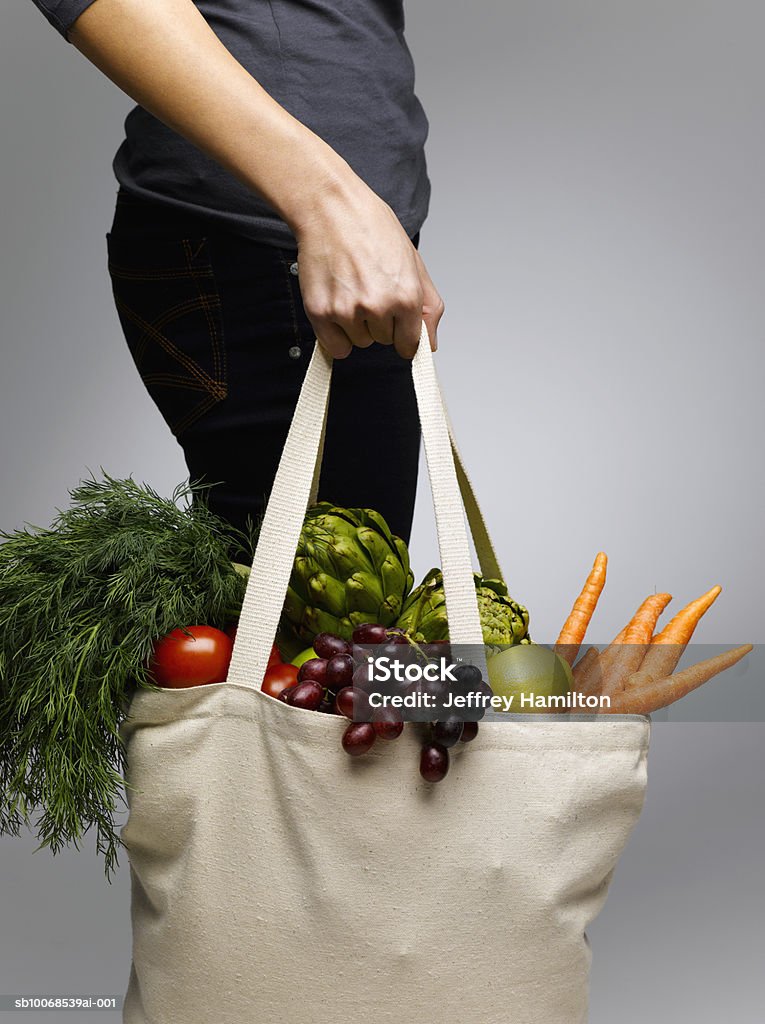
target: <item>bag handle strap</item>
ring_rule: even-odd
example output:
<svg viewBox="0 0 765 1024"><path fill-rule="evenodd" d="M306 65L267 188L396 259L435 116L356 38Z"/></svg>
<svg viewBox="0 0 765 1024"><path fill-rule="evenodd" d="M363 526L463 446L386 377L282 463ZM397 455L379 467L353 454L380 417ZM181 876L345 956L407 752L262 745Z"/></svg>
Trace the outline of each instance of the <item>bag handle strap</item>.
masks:
<svg viewBox="0 0 765 1024"><path fill-rule="evenodd" d="M332 371L332 361L317 340L301 390L261 526L246 589L227 681L259 688L278 626L308 503L317 485ZM471 558L456 465L459 460L462 476L477 511L486 540L489 536L463 466L454 449L434 365L427 327L423 320L418 348L411 365L432 494L447 612L453 643L484 646L474 584ZM499 569L489 540L494 569Z"/></svg>
<svg viewBox="0 0 765 1024"><path fill-rule="evenodd" d="M326 436L326 432L328 412L328 402L325 407L318 448L313 472L313 476L309 495L308 504L312 505L317 502Z"/></svg>
<svg viewBox="0 0 765 1024"><path fill-rule="evenodd" d="M449 415L444 403L444 410L447 423L460 493L463 501L481 572L484 577L504 581L504 576L480 506L460 452L457 445Z"/></svg>
<svg viewBox="0 0 765 1024"><path fill-rule="evenodd" d="M441 390L441 398L448 428L452 454L454 459L460 493L465 509L481 572L484 578L504 580L504 576L473 486L457 444L452 423ZM309 506L317 501L326 429L326 413L325 415L312 485L309 497Z"/></svg>

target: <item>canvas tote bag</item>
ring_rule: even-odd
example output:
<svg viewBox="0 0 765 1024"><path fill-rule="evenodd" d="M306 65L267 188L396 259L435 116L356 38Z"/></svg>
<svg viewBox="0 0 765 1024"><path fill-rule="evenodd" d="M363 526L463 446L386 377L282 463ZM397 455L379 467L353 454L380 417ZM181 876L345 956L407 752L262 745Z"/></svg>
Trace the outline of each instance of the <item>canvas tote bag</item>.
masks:
<svg viewBox="0 0 765 1024"><path fill-rule="evenodd" d="M583 1024L587 1018L590 949L585 931L604 903L613 870L643 806L650 723L645 716L604 717L600 721L516 716L482 723L475 741L453 747L447 779L434 786L419 777L420 724L411 723L394 743L379 741L367 755L353 760L340 748L345 719L286 706L259 690L283 602L307 502L315 492L332 363L316 344L262 525L227 681L203 687L136 692L122 727L126 747L129 814L121 834L130 863L133 954L123 1024L342 1024L366 1020L387 1024L441 1024L447 1017L468 1024ZM424 322L413 370L435 511L451 636L458 643L482 644L459 482L464 488L482 562L494 556L463 466L455 464Z"/></svg>

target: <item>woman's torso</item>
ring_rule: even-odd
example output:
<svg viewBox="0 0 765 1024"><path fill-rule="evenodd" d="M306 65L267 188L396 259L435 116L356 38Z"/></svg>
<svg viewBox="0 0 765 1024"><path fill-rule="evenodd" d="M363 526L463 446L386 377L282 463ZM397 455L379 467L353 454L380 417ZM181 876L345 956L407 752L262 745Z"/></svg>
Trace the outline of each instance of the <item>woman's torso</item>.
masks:
<svg viewBox="0 0 765 1024"><path fill-rule="evenodd" d="M419 230L427 215L430 192L424 149L429 121L414 91L414 64L404 37L403 0L197 0L198 7L227 48L277 102L334 148L352 168L394 210L410 237ZM291 230L269 205L201 151L138 106L126 117L126 138L115 156L114 171L121 186L135 195L206 215L248 236L277 245L295 243Z"/></svg>

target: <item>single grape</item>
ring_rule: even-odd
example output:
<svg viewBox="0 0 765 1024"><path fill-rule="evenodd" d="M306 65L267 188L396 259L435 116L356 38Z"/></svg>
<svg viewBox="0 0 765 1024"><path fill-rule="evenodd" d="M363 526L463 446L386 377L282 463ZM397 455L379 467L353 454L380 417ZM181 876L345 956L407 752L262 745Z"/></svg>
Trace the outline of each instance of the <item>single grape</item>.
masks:
<svg viewBox="0 0 765 1024"><path fill-rule="evenodd" d="M295 684L287 687L280 692L277 699L285 703L290 703L290 697L291 691L295 690L299 684Z"/></svg>
<svg viewBox="0 0 765 1024"><path fill-rule="evenodd" d="M332 657L327 663L325 679L325 685L331 690L336 691L351 684L353 677L354 669L353 660L351 656L347 654L340 654Z"/></svg>
<svg viewBox="0 0 765 1024"><path fill-rule="evenodd" d="M465 722L457 716L452 716L447 719L434 722L431 729L433 740L448 749L453 746L461 739Z"/></svg>
<svg viewBox="0 0 765 1024"><path fill-rule="evenodd" d="M313 642L313 647L317 655L321 658L328 660L336 655L347 654L351 654L351 645L345 640L337 636L327 632L322 632L316 636Z"/></svg>
<svg viewBox="0 0 765 1024"><path fill-rule="evenodd" d="M395 679L391 679L384 684L385 692L401 696L405 696L410 693L418 691L420 684L419 680L411 680L404 678L399 680Z"/></svg>
<svg viewBox="0 0 765 1024"><path fill-rule="evenodd" d="M408 665L421 665L425 664L421 655L418 649L410 644L386 643L381 647L377 647L377 653L382 657L387 657L390 661L391 670L397 665L399 673L406 673Z"/></svg>
<svg viewBox="0 0 765 1024"><path fill-rule="evenodd" d="M420 693L427 696L428 701L427 705L423 702L418 706L422 708L428 707L429 717L436 718L445 712L443 705L447 695L447 685L443 680L439 679L432 680L428 679L413 681L405 691L404 695Z"/></svg>
<svg viewBox="0 0 765 1024"><path fill-rule="evenodd" d="M392 684L393 692L406 698L414 696L416 701L413 707L421 712L427 707L429 713L428 717L437 717L442 707L446 691L443 682L439 680L429 680L424 679L405 682ZM429 695L421 698L417 695Z"/></svg>
<svg viewBox="0 0 765 1024"><path fill-rule="evenodd" d="M450 654L450 642L447 640L433 640L419 645L428 656L435 658L448 657Z"/></svg>
<svg viewBox="0 0 765 1024"><path fill-rule="evenodd" d="M335 700L335 706L338 712L353 721L354 713L353 715L356 699L355 694L359 691L354 687L345 687L338 691Z"/></svg>
<svg viewBox="0 0 765 1024"><path fill-rule="evenodd" d="M465 721L461 737L461 742L470 742L477 736L479 728L478 721Z"/></svg>
<svg viewBox="0 0 765 1024"><path fill-rule="evenodd" d="M409 637L401 630L397 628L387 629L387 643L397 645L409 645L410 643Z"/></svg>
<svg viewBox="0 0 765 1024"><path fill-rule="evenodd" d="M439 743L428 743L422 747L420 759L420 774L426 781L435 783L444 779L449 769L449 754L447 749Z"/></svg>
<svg viewBox="0 0 765 1024"><path fill-rule="evenodd" d="M352 638L354 644L364 645L373 644L371 645L384 644L387 638L387 631L386 627L379 624L371 623L366 623L359 626L353 631Z"/></svg>
<svg viewBox="0 0 765 1024"><path fill-rule="evenodd" d="M314 680L324 686L326 686L327 660L320 658L312 658L303 663L300 667L298 674L298 681L302 682L309 679Z"/></svg>
<svg viewBox="0 0 765 1024"><path fill-rule="evenodd" d="M440 678L432 679L424 678L419 684L422 692L430 694L435 698L441 700L445 699L448 689L448 685L446 681Z"/></svg>
<svg viewBox="0 0 765 1024"><path fill-rule="evenodd" d="M367 666L369 658L375 658L380 650L374 646L363 646L354 644L352 650L352 655L355 667L360 666Z"/></svg>
<svg viewBox="0 0 765 1024"><path fill-rule="evenodd" d="M338 713L343 715L353 721L361 721L368 720L371 716L371 710L366 692L356 687L345 687L338 692L335 701L335 706Z"/></svg>
<svg viewBox="0 0 765 1024"><path fill-rule="evenodd" d="M404 664L412 662L408 656L409 651L403 652L401 644L388 640L380 647L375 649L373 656L390 658L391 662L399 661Z"/></svg>
<svg viewBox="0 0 765 1024"><path fill-rule="evenodd" d="M354 670L351 683L351 686L367 690L377 687L377 683L369 679L369 665L365 662L357 666Z"/></svg>
<svg viewBox="0 0 765 1024"><path fill-rule="evenodd" d="M399 737L403 731L404 723L400 716L395 709L389 708L375 710L375 716L372 724L377 736L385 740L393 740Z"/></svg>
<svg viewBox="0 0 765 1024"><path fill-rule="evenodd" d="M316 710L322 701L324 692L323 688L320 683L314 680L307 680L297 684L291 691L287 702L292 706L308 710Z"/></svg>
<svg viewBox="0 0 765 1024"><path fill-rule="evenodd" d="M483 680L480 670L474 665L463 663L456 666L453 673L459 684L467 690L477 688Z"/></svg>
<svg viewBox="0 0 765 1024"><path fill-rule="evenodd" d="M490 686L483 679L481 672L476 666L469 664L460 664L454 670L454 675L458 679L453 691L457 694L464 697L477 695L465 710L464 716L465 720L482 720L489 705L486 701L494 694Z"/></svg>
<svg viewBox="0 0 765 1024"><path fill-rule="evenodd" d="M377 735L371 723L351 722L346 729L342 737L342 746L347 753L352 756L359 756L369 751L374 744Z"/></svg>
<svg viewBox="0 0 765 1024"><path fill-rule="evenodd" d="M475 692L479 694L479 699L481 702L478 706L467 710L466 717L479 721L484 717L490 704L483 700L485 698L490 699L493 695L493 691L487 683L481 681L480 684L471 688Z"/></svg>

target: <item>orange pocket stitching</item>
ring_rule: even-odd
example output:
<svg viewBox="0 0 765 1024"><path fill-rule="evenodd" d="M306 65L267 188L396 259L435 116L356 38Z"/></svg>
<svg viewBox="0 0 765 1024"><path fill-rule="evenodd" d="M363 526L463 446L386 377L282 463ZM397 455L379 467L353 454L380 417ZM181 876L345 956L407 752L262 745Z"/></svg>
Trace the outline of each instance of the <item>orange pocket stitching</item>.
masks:
<svg viewBox="0 0 765 1024"><path fill-rule="evenodd" d="M206 243L206 239L202 239L197 247L196 252L192 253L189 239L184 239L183 243L189 271L197 287L198 292L207 320L213 351L216 378L224 381L224 388L226 384L225 349L222 354L217 325L209 307L206 295L203 291L192 263L199 255ZM209 269L208 274L212 275L212 266L208 259ZM219 308L220 300L216 293L215 302Z"/></svg>
<svg viewBox="0 0 765 1024"><path fill-rule="evenodd" d="M183 315L204 307L199 298L185 300L172 307L151 322L152 327L156 330L161 330L174 320ZM136 359L142 358L148 339L147 333L143 332L135 342ZM217 296L211 294L210 299L213 306L217 306ZM226 383L215 380L218 383Z"/></svg>
<svg viewBox="0 0 765 1024"><path fill-rule="evenodd" d="M121 279L132 280L167 280L187 278L193 277L188 268L172 268L151 270L132 270L110 260L108 260L108 269L111 276ZM197 276L203 276L212 277L212 270L197 270Z"/></svg>
<svg viewBox="0 0 765 1024"><path fill-rule="evenodd" d="M117 307L122 312L146 334L158 343L183 366L187 369L190 374L198 379L206 389L212 393L216 391L218 383L212 378L194 361L187 356L152 324L146 321L118 298L116 298Z"/></svg>

